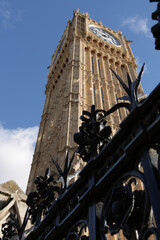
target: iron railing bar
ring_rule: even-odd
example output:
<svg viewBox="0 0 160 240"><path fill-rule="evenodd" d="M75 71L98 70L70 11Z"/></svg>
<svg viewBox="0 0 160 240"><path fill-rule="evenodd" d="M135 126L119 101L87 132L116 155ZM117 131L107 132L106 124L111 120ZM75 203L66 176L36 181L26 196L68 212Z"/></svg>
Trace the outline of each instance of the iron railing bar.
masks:
<svg viewBox="0 0 160 240"><path fill-rule="evenodd" d="M115 178L115 174L117 178L117 174L126 164L126 154L124 153L119 159L105 174L96 184L95 191L97 196L104 187L106 188L106 185L109 185L112 180L112 185Z"/></svg>
<svg viewBox="0 0 160 240"><path fill-rule="evenodd" d="M107 182L107 179L110 178L111 178L110 181L114 179L115 177L115 173L116 175L118 171L119 173L121 168L125 166L128 162L129 160L131 164L131 159L135 159L136 157L135 153L136 153L137 148L139 148L141 147L146 135L144 131L140 131L136 137L126 146L125 151L125 152L117 161L105 174L96 184L96 188L101 188L100 186L104 184L104 182Z"/></svg>
<svg viewBox="0 0 160 240"><path fill-rule="evenodd" d="M77 206L70 212L69 213L60 223L60 224L55 227L54 226L46 236L44 240L53 240L53 237L58 237L55 239L57 239L61 236L62 238L65 232L66 230L67 232L68 227L75 223L75 219L79 217L77 216L79 216L81 212L82 214L83 205L85 204L77 204Z"/></svg>
<svg viewBox="0 0 160 240"><path fill-rule="evenodd" d="M137 152L137 148L141 148L143 142L144 143L146 141L146 137L149 136L155 137L154 136L160 128L160 117L157 119L145 130L142 129L135 137L125 148L124 151L125 149L126 154L123 154L120 158L106 173L96 185L96 188L99 185L100 181L104 179L109 173L114 171L114 168L118 165L116 164L120 164L123 158L127 156L129 151L130 151L130 154L134 153L136 149ZM99 155L95 161L98 161L100 157ZM134 156L135 158L135 155Z"/></svg>
<svg viewBox="0 0 160 240"><path fill-rule="evenodd" d="M91 192L92 194L94 188L96 187L94 186L90 186L80 198L79 197L78 203L80 203L84 201L86 202L90 199L89 195L91 195Z"/></svg>
<svg viewBox="0 0 160 240"><path fill-rule="evenodd" d="M145 181L146 182L145 186L148 192L151 204L153 209L154 215L156 222L156 224L158 231L157 233L160 240L160 217L159 204L157 203L160 203L160 195L158 183L157 181L153 167L152 163L151 165L151 160L148 152L146 148L141 155L141 160L144 171L144 175Z"/></svg>
<svg viewBox="0 0 160 240"><path fill-rule="evenodd" d="M147 139L151 142L153 142L154 138L157 133L158 130L159 132L160 128L160 116L146 129Z"/></svg>

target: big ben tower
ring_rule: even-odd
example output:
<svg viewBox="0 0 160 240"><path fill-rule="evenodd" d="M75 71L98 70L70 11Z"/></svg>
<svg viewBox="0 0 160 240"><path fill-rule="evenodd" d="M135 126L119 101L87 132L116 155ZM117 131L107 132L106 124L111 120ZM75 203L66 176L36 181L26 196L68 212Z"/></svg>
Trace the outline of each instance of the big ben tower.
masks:
<svg viewBox="0 0 160 240"><path fill-rule="evenodd" d="M96 22L89 17L88 13L82 14L81 15L77 9L74 13L72 21L69 21L55 52L52 57L48 77L48 81L46 85L46 98L41 121L34 155L27 189L27 193L33 189L33 183L37 175L44 175L45 169L49 166L54 173L53 162L52 164L49 153L63 166L66 153L68 149L73 152L76 146L73 140L73 134L78 131L80 124L79 118L83 110L90 110L91 105L95 105L97 109L109 109L118 102L121 102L120 98L125 95L124 91L110 69L111 68L127 83L127 71L133 81L137 78L136 67L137 69L136 60L133 55L130 46L130 41L123 37L121 32L113 30L105 26L100 22ZM109 116L107 120L112 129L113 134L116 132L120 123L128 114L124 108L118 110ZM139 88L139 94L143 93L141 85Z"/></svg>

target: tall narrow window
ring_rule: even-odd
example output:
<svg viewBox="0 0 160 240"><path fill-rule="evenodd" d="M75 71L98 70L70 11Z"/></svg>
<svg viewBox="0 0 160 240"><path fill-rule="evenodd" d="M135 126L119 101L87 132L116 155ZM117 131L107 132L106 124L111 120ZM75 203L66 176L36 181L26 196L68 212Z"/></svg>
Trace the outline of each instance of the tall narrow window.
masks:
<svg viewBox="0 0 160 240"><path fill-rule="evenodd" d="M94 104L96 108L96 95L95 84L93 84L93 88L94 98Z"/></svg>
<svg viewBox="0 0 160 240"><path fill-rule="evenodd" d="M126 82L126 79L127 73L126 73L124 65L121 66L122 80Z"/></svg>
<svg viewBox="0 0 160 240"><path fill-rule="evenodd" d="M128 116L128 111L125 107L126 116Z"/></svg>
<svg viewBox="0 0 160 240"><path fill-rule="evenodd" d="M92 70L92 74L94 74L94 66L93 55L91 58Z"/></svg>
<svg viewBox="0 0 160 240"><path fill-rule="evenodd" d="M112 70L110 70L113 83L115 84L114 78ZM111 66L110 67L111 69Z"/></svg>
<svg viewBox="0 0 160 240"><path fill-rule="evenodd" d="M106 60L105 63L105 67L107 80L109 81L109 71L108 66Z"/></svg>
<svg viewBox="0 0 160 240"><path fill-rule="evenodd" d="M102 87L101 88L101 97L102 101L103 111L105 108L104 103L104 99Z"/></svg>
<svg viewBox="0 0 160 240"><path fill-rule="evenodd" d="M98 65L99 75L101 78L101 74L100 63L99 58L98 61Z"/></svg>
<svg viewBox="0 0 160 240"><path fill-rule="evenodd" d="M122 119L120 109L118 109L119 116L122 121ZM118 99L116 95L116 100L118 105Z"/></svg>

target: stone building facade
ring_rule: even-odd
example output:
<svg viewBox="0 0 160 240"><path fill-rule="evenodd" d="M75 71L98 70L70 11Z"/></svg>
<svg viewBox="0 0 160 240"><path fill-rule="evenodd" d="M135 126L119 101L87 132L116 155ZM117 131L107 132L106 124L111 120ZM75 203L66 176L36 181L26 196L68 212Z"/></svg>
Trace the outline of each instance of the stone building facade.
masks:
<svg viewBox="0 0 160 240"><path fill-rule="evenodd" d="M52 172L56 174L53 164L49 155L50 154L63 166L66 153L68 148L72 154L76 147L76 145L73 140L73 135L78 129L81 123L79 119L83 110L90 111L91 105L95 104L97 109L103 109L107 110L117 103L123 101L121 97L126 94L110 69L111 67L127 84L127 71L132 81L136 79L137 75L136 71L137 67L136 62L130 47L130 41L123 37L121 32L113 30L105 26L100 21L99 23L91 19L87 13L80 14L78 10L74 12L72 21L69 21L57 47L55 52L52 57L51 63L49 68L48 81L46 85L46 98L43 112L37 141L29 178L27 192L28 194L34 187L33 182L37 175L44 175L45 169L50 166ZM108 124L111 126L113 135L116 132L121 121L127 116L128 112L123 108L115 112L107 118ZM74 161L73 171L82 167L77 157ZM143 90L140 85L139 92L139 96L143 95Z"/></svg>
<svg viewBox="0 0 160 240"><path fill-rule="evenodd" d="M19 187L16 183L15 181L11 180L5 183L1 184L0 185L0 238L2 237L2 233L1 231L2 225L12 220L11 215L16 217L15 218L17 219L19 226L22 226L23 220L26 212L27 206L25 202L27 197L24 193ZM14 236L12 239L16 240L19 239L18 236ZM29 228L31 227L30 223L28 223L27 228Z"/></svg>

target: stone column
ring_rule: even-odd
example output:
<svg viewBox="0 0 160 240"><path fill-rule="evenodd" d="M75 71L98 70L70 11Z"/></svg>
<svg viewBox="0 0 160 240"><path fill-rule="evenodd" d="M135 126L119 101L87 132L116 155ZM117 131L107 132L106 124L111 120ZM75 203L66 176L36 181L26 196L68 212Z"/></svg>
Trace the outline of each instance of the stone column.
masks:
<svg viewBox="0 0 160 240"><path fill-rule="evenodd" d="M93 89L92 82L92 74L91 57L94 55L91 55L91 53L90 48L86 48L85 51L85 81L84 79L85 83L84 85L85 87L85 107L86 105L85 109L90 111L90 106L91 106L93 102L93 98L92 87Z"/></svg>
<svg viewBox="0 0 160 240"><path fill-rule="evenodd" d="M119 82L119 86L117 92L117 97L119 98L125 96L127 94L124 90L120 83ZM119 62L117 62L116 65L117 70L117 74L119 75L122 80L123 80L123 78L121 69L120 65L121 67L121 63ZM122 119L120 120L123 120L126 116L126 109L125 108L121 108L120 111ZM124 102L121 100L119 100L119 102Z"/></svg>
<svg viewBox="0 0 160 240"><path fill-rule="evenodd" d="M112 81L112 90L114 92L112 92L114 100L113 98L113 105L117 104L117 91L118 81L114 75L111 71L110 69L110 73ZM115 132L118 129L120 121L120 118L118 110L116 111L112 114L112 116L114 128ZM110 64L112 69L116 72L114 60L112 59L110 59Z"/></svg>
<svg viewBox="0 0 160 240"><path fill-rule="evenodd" d="M95 84L96 100L96 109L101 109L102 107L101 103L100 88L100 79L99 72L98 61L100 57L100 56L99 54L97 58L97 52L95 55L95 75L94 73Z"/></svg>

